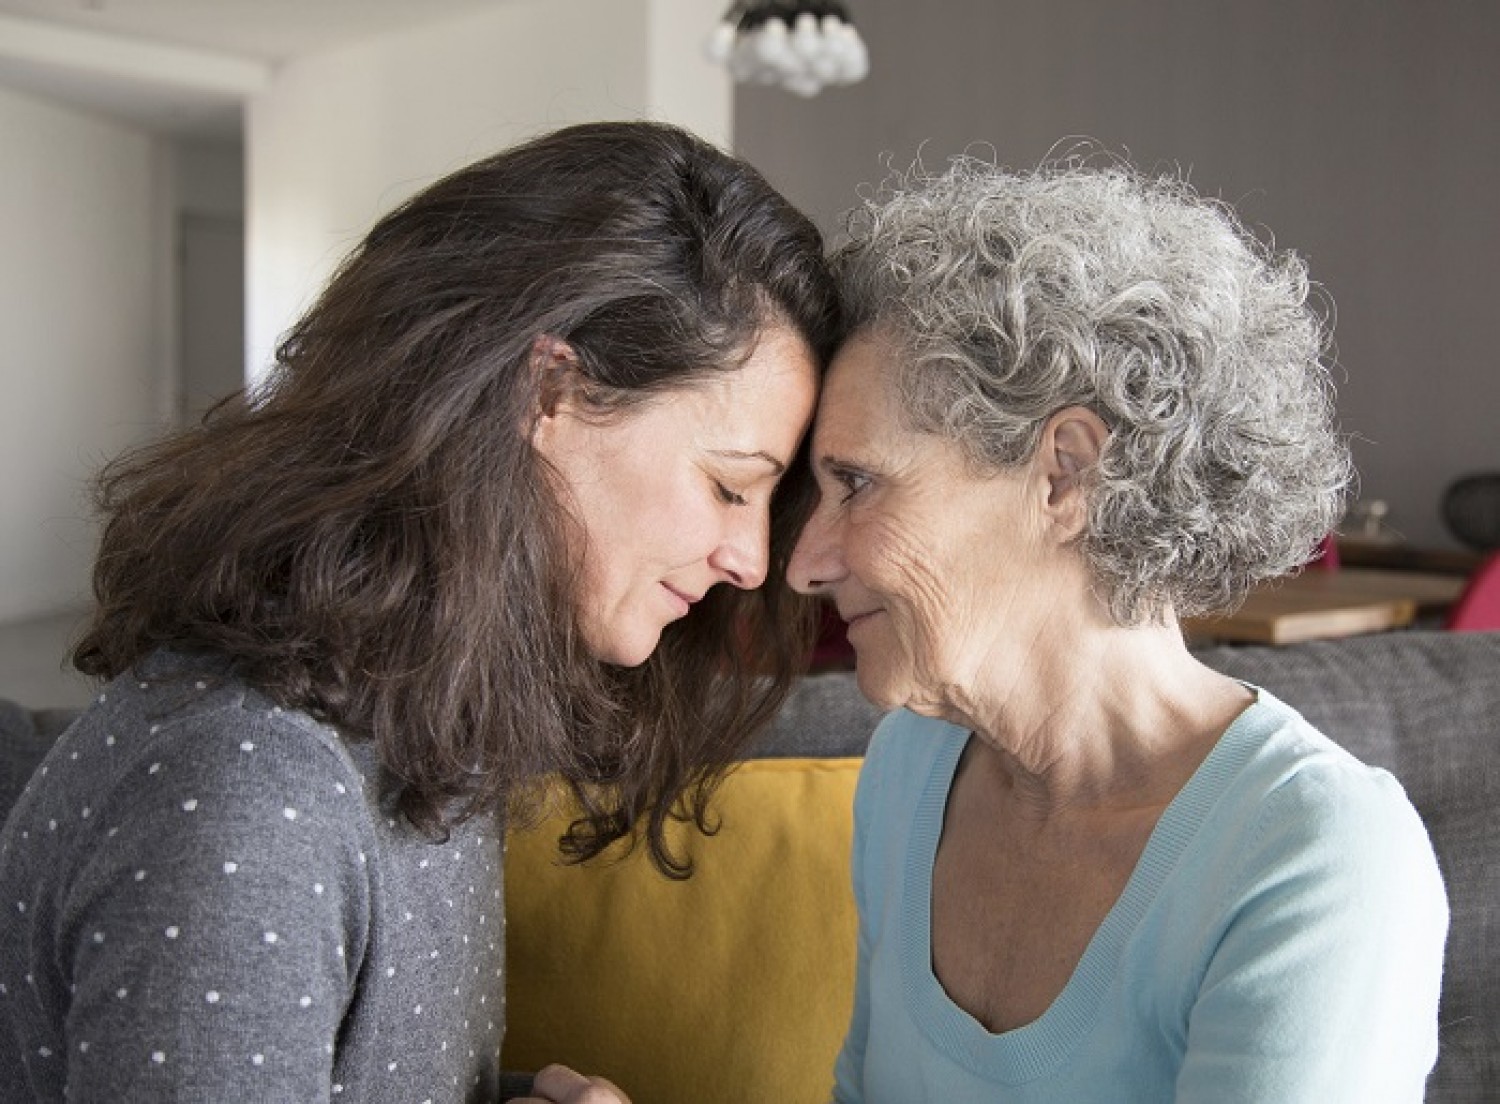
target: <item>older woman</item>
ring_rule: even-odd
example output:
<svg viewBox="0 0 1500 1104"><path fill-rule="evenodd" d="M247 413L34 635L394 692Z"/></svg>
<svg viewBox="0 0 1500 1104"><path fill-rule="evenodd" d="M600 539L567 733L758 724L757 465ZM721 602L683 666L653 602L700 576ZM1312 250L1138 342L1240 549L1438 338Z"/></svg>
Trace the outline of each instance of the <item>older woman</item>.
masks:
<svg viewBox="0 0 1500 1104"><path fill-rule="evenodd" d="M1423 827L1394 779L1356 761L1267 692L1209 671L1185 648L1179 618L1233 605L1253 583L1298 567L1338 516L1349 463L1332 424L1322 331L1300 262L1260 247L1222 206L1120 167L1061 166L1018 176L963 160L938 178L913 180L867 210L837 260L853 333L828 374L812 443L821 500L791 558L792 584L832 599L847 624L863 692L893 712L874 737L856 801L855 890L861 916L856 1007L836 1071L839 1102L1418 1101L1436 1054L1436 1012L1447 917L1442 882Z"/></svg>

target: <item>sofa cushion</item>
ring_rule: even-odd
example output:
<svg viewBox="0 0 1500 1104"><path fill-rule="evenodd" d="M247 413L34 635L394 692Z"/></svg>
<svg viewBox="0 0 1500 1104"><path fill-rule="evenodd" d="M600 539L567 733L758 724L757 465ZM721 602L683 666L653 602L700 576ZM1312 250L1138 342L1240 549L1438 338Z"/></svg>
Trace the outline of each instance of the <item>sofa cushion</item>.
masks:
<svg viewBox="0 0 1500 1104"><path fill-rule="evenodd" d="M863 757L869 739L884 713L859 693L853 672L841 671L811 675L799 681L770 726L746 757Z"/></svg>
<svg viewBox="0 0 1500 1104"><path fill-rule="evenodd" d="M722 784L713 808L721 829L709 839L684 828L675 838L697 867L689 881L670 881L655 871L640 848L620 862L559 866L556 844L567 818L556 816L534 831L510 833L506 860L507 962L507 1032L502 1053L505 1068L532 1069L556 1060L613 1080L635 1100L651 1104L826 1104L832 1089L832 1069L852 1008L856 921L848 868L857 759L772 759L743 764Z"/></svg>

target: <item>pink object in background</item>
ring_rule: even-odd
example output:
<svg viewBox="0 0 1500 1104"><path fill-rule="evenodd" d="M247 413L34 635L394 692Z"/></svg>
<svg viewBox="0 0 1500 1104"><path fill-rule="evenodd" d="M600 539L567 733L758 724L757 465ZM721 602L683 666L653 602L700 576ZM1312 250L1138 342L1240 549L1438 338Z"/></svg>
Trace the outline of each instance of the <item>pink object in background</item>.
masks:
<svg viewBox="0 0 1500 1104"><path fill-rule="evenodd" d="M1331 571L1340 569L1340 560L1337 542L1335 534L1329 533L1319 542L1318 550L1306 566L1310 569L1327 570Z"/></svg>
<svg viewBox="0 0 1500 1104"><path fill-rule="evenodd" d="M845 634L846 626L831 602L825 605L818 636L811 659L811 667L814 671L853 668L855 661L854 651Z"/></svg>
<svg viewBox="0 0 1500 1104"><path fill-rule="evenodd" d="M1465 631L1500 630L1500 550L1491 553L1473 573L1463 591L1449 613L1446 624L1450 630Z"/></svg>

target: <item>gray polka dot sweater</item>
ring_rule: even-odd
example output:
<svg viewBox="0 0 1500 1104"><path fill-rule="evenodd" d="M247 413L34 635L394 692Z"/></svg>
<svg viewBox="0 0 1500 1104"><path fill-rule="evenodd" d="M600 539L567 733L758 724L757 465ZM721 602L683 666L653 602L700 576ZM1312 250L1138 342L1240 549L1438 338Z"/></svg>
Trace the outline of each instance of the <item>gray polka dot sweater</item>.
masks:
<svg viewBox="0 0 1500 1104"><path fill-rule="evenodd" d="M501 843L495 821L472 822L436 846L382 812L370 750L297 712L281 710L234 679L181 657L157 656L109 686L50 752L0 833L0 1096L7 1101L355 1101L411 1103L494 1100L504 1008Z"/></svg>

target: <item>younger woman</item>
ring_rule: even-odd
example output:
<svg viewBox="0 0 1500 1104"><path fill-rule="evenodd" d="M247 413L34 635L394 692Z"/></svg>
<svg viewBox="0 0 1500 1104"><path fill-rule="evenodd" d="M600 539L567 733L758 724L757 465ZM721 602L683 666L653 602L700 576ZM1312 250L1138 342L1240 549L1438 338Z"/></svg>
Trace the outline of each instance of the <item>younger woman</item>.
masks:
<svg viewBox="0 0 1500 1104"><path fill-rule="evenodd" d="M379 222L287 338L265 389L108 468L99 492L106 523L94 579L99 607L74 661L107 684L41 767L0 834L0 1082L38 1101L296 1100L447 1101L494 1099L504 1012L500 813L532 810L532 781L558 774L573 786L582 810L562 848L579 860L638 830L663 871L685 874L664 843L663 824L679 798L699 817L714 776L783 697L806 638L783 578L791 520L774 500L811 415L838 314L817 231L747 166L670 126L616 122L568 128L470 166L437 183ZM609 1099L607 1087L552 1070L536 1086L543 1099Z"/></svg>

